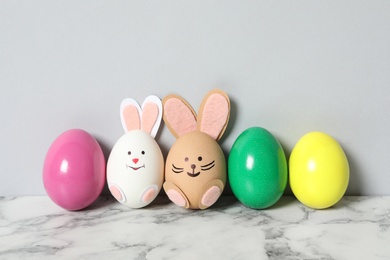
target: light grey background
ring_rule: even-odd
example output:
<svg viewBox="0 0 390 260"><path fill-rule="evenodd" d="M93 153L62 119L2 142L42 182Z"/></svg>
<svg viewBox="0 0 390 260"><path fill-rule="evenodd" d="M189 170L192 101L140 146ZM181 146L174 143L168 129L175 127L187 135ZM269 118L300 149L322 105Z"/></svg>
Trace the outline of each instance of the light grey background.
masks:
<svg viewBox="0 0 390 260"><path fill-rule="evenodd" d="M347 193L351 195L390 195L389 183L390 141L389 130L390 88L390 1L154 1L8 1L0 1L0 117L1 121L0 196L45 195L41 175L44 157L52 141L63 131L73 128L82 128L97 138L107 156L114 143L123 134L118 111L122 98L131 97L141 101L151 93L162 97L171 93L181 94L197 109L205 93L215 87L224 89L232 99L232 117L229 128L221 144L227 155L237 135L250 126L261 126L269 130L279 139L288 155L300 137L309 131L319 130L330 134L340 142L349 158L351 169L350 184ZM175 140L164 125L158 138L165 154Z"/></svg>

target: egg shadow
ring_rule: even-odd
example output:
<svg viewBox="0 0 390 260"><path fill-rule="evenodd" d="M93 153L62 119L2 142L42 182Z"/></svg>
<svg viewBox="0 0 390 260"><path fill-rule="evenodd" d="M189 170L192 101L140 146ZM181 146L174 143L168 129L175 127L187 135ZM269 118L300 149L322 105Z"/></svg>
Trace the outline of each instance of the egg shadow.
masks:
<svg viewBox="0 0 390 260"><path fill-rule="evenodd" d="M162 119L160 128L155 137L155 140L159 146L162 153L163 154L164 162L165 163L167 156L171 147L168 143L166 143L162 142L162 136L163 136L165 131L170 131L166 128L168 127L164 127L165 125L163 120ZM175 138L174 143L176 140Z"/></svg>
<svg viewBox="0 0 390 260"><path fill-rule="evenodd" d="M237 119L238 109L237 103L236 102L234 98L230 98L230 116L228 124L226 129L225 132L222 137L219 141L220 144L223 144L224 142L228 137L231 133ZM221 147L223 151L224 155L226 159L226 163L227 175L226 182L224 190L222 194L222 196L232 196L233 194L228 178L229 171L228 166L228 160L230 153L231 148L232 147L228 148Z"/></svg>
<svg viewBox="0 0 390 260"><path fill-rule="evenodd" d="M84 212L96 210L104 208L108 208L112 206L113 204L118 203L120 203L111 196L103 196L101 195L90 205L84 209L80 210L81 211L86 211Z"/></svg>
<svg viewBox="0 0 390 260"><path fill-rule="evenodd" d="M238 109L237 104L234 98L230 98L230 115L227 127L226 128L224 133L219 141L219 143L225 143L223 142L227 139L231 132L234 126L237 119L237 115Z"/></svg>
<svg viewBox="0 0 390 260"><path fill-rule="evenodd" d="M286 143L282 137L278 135L275 135L272 133L278 141L280 144L285 154L286 159L287 173L287 181L285 190L283 194L283 196L294 196L290 186L289 177L289 159L291 155L292 149L292 148L287 146Z"/></svg>
<svg viewBox="0 0 390 260"><path fill-rule="evenodd" d="M348 148L348 147L342 145L344 152L346 155L348 161L350 172L349 182L347 190L345 194L345 195L350 196L359 196L363 195L364 184L363 178L363 174L360 167L359 160L356 159L354 155Z"/></svg>
<svg viewBox="0 0 390 260"><path fill-rule="evenodd" d="M111 151L111 147L108 143L104 141L100 138L97 138L95 137L101 148L104 156L105 158L105 168L107 166L107 162ZM100 195L101 196L106 196L111 195L111 194L108 187L107 182L108 181L105 181L105 183L102 191ZM105 175L105 180L106 180L106 176Z"/></svg>
<svg viewBox="0 0 390 260"><path fill-rule="evenodd" d="M222 194L220 198L210 207L205 210L221 210L232 207L233 206L239 203L241 204L235 196L231 195L224 195Z"/></svg>
<svg viewBox="0 0 390 260"><path fill-rule="evenodd" d="M263 210L273 210L282 208L286 207L291 204L295 202L297 200L293 195L289 195L285 196L283 195L276 203L269 207Z"/></svg>

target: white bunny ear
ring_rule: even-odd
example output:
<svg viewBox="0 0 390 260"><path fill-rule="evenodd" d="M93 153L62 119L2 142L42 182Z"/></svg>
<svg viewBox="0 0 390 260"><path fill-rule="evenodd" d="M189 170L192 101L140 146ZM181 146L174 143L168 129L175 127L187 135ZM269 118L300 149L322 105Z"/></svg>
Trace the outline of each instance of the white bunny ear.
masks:
<svg viewBox="0 0 390 260"><path fill-rule="evenodd" d="M129 98L125 98L121 103L120 110L120 115L122 126L125 132L126 132L137 129L141 129L141 116L142 112L140 107L138 103L133 99Z"/></svg>
<svg viewBox="0 0 390 260"><path fill-rule="evenodd" d="M154 138L156 135L158 131L161 124L162 114L163 109L162 108L162 103L160 99L156 96L152 95L147 97L144 101L142 105L141 129L147 132Z"/></svg>
<svg viewBox="0 0 390 260"><path fill-rule="evenodd" d="M161 123L162 115L162 105L161 101L157 96L151 95L145 99L142 105L142 110L138 103L134 99L128 98L123 100L120 107L120 115L122 126L125 132L133 130L138 130L142 129L148 133L154 138L156 135Z"/></svg>

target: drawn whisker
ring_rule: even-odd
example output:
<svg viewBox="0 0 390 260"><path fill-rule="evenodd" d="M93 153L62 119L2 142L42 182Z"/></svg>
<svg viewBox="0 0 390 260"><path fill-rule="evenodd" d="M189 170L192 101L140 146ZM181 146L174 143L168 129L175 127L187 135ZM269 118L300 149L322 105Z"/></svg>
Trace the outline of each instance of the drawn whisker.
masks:
<svg viewBox="0 0 390 260"><path fill-rule="evenodd" d="M200 168L206 168L210 166L215 163L215 160L214 160L208 164L200 166L202 167Z"/></svg>
<svg viewBox="0 0 390 260"><path fill-rule="evenodd" d="M172 167L177 170L183 170L185 168L181 168L177 167L173 164L172 163Z"/></svg>
<svg viewBox="0 0 390 260"><path fill-rule="evenodd" d="M211 164L207 165L207 167L205 166L201 166L201 170L203 171L207 171L211 169L215 166L215 162L214 164L209 165Z"/></svg>
<svg viewBox="0 0 390 260"><path fill-rule="evenodd" d="M210 166L212 167L206 168L201 168L202 171L207 171L213 168L215 165Z"/></svg>
<svg viewBox="0 0 390 260"><path fill-rule="evenodd" d="M173 163L172 166L172 170L173 172L179 174L177 173L182 173L184 170L184 168L182 168L176 167Z"/></svg>

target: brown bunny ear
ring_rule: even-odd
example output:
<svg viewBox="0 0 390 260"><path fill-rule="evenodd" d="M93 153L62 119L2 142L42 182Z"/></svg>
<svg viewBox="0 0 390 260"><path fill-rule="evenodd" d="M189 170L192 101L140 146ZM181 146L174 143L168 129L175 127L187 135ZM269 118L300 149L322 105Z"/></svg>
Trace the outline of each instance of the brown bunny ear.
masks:
<svg viewBox="0 0 390 260"><path fill-rule="evenodd" d="M230 101L228 95L224 92L220 90L216 89L211 91L207 94L203 100L199 110L198 117L198 126L200 131L205 133L209 135L217 141L221 138L226 129L230 115Z"/></svg>
<svg viewBox="0 0 390 260"><path fill-rule="evenodd" d="M173 135L177 138L185 134L193 131L197 131L198 128L197 125L196 115L193 109L182 97L175 95L167 95L163 100L163 111L164 109L163 118L165 123Z"/></svg>

